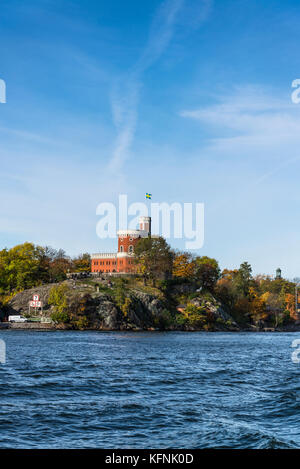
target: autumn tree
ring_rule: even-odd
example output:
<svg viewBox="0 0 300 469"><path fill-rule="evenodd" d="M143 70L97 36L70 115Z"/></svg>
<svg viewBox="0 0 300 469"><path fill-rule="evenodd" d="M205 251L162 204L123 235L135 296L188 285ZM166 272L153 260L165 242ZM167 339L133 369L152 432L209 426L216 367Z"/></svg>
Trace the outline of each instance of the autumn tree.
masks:
<svg viewBox="0 0 300 469"><path fill-rule="evenodd" d="M189 279L194 277L195 273L195 263L193 259L193 256L189 253L177 253L175 256L173 263L173 275L174 277L183 278Z"/></svg>
<svg viewBox="0 0 300 469"><path fill-rule="evenodd" d="M66 273L72 269L72 262L70 258L66 255L65 251L61 249L57 250L49 246L42 247L42 253L40 263L40 277L43 281L48 282L56 282L64 280L66 277Z"/></svg>
<svg viewBox="0 0 300 469"><path fill-rule="evenodd" d="M295 299L295 295L294 295L290 293L286 293L284 299L285 307L287 311L289 311L290 316L294 321L298 320L298 316L296 312Z"/></svg>
<svg viewBox="0 0 300 469"><path fill-rule="evenodd" d="M72 263L70 257L67 256L64 250L61 249L57 251L54 250L54 254L50 262L49 267L49 278L51 282L58 282L64 280L66 277L66 273L70 271L72 268Z"/></svg>
<svg viewBox="0 0 300 469"><path fill-rule="evenodd" d="M240 296L235 299L234 304L230 312L236 321L240 324L245 324L249 322L249 318L251 314L251 302L248 297L242 296Z"/></svg>
<svg viewBox="0 0 300 469"><path fill-rule="evenodd" d="M221 278L224 279L231 281L235 278L238 273L238 269L231 270L229 269L223 269L223 270L221 274Z"/></svg>
<svg viewBox="0 0 300 469"><path fill-rule="evenodd" d="M269 314L273 317L273 321L275 328L278 326L281 321L282 317L281 318L281 313L283 313L284 309L282 300L279 295L277 295L274 293L269 293L267 297L266 303Z"/></svg>
<svg viewBox="0 0 300 469"><path fill-rule="evenodd" d="M234 283L233 285L232 278L222 276L217 282L216 286L215 287L215 292L217 297L224 305L228 307L229 310L233 308L236 297Z"/></svg>
<svg viewBox="0 0 300 469"><path fill-rule="evenodd" d="M250 299L250 318L254 321L252 322L259 323L267 319L268 315L266 308L266 300L267 298L263 295L260 296L255 289L256 288L250 287L249 295Z"/></svg>
<svg viewBox="0 0 300 469"><path fill-rule="evenodd" d="M86 253L80 255L79 256L72 259L72 270L76 272L90 272L91 268L91 259L90 254Z"/></svg>

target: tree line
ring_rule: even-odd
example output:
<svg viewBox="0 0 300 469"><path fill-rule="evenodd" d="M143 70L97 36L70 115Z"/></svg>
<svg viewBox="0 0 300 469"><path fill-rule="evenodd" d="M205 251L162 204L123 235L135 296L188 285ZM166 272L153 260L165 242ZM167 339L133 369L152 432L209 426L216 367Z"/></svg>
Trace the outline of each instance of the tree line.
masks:
<svg viewBox="0 0 300 469"><path fill-rule="evenodd" d="M26 242L9 249L4 249L0 251L0 295L4 295L30 288L46 283L58 282L64 280L68 272L79 272L90 271L90 255L85 253L73 258L69 257L62 249L57 250L47 246L43 247Z"/></svg>
<svg viewBox="0 0 300 469"><path fill-rule="evenodd" d="M297 317L295 305L295 283L281 278L274 279L269 276L263 275L253 276L251 267L249 263L243 262L238 269L231 270L227 269L221 270L216 259L205 256L196 256L186 252L174 251L163 237L141 238L135 248L135 260L137 273L143 278L145 284L149 282L154 286L162 287L173 282L192 284L195 291L202 295L208 293L216 298L228 311L239 324L253 323L257 324L268 322L275 327L296 321ZM73 258L69 257L63 250L57 250L47 246L43 247L27 242L8 249L0 250L0 304L17 292L46 283L53 283L63 281L68 272L90 272L90 255L85 253Z"/></svg>
<svg viewBox="0 0 300 469"><path fill-rule="evenodd" d="M227 269L221 270L216 259L205 256L195 256L188 252L174 252L163 238L146 238L139 241L136 248L136 261L138 270L146 282L151 279L153 285L162 278L172 278L171 282L185 282L194 284L194 289L202 295L209 294L219 301L236 321L239 325L253 324L258 325L269 324L275 327L295 322L298 318L295 303L295 282L280 278L272 278L267 275L252 276L252 266L247 262L243 262L238 269L231 270Z"/></svg>

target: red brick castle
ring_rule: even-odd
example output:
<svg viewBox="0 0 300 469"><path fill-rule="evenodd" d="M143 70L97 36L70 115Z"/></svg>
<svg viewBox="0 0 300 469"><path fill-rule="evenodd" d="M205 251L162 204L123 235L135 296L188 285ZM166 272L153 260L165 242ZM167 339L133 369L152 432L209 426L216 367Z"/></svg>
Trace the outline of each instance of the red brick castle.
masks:
<svg viewBox="0 0 300 469"><path fill-rule="evenodd" d="M135 271L134 256L134 249L137 242L140 238L151 236L151 217L140 217L139 222L139 229L135 230L122 230L117 232L118 240L118 253L97 253L91 255L91 272L108 273L129 273Z"/></svg>

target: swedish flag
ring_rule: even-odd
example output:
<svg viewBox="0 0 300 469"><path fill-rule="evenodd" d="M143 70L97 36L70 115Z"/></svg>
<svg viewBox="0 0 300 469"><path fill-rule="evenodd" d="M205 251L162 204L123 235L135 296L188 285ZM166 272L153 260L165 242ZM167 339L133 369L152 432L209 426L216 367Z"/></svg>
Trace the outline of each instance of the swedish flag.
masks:
<svg viewBox="0 0 300 469"><path fill-rule="evenodd" d="M147 199L151 199L152 198L152 194L148 193L145 194L146 198Z"/></svg>

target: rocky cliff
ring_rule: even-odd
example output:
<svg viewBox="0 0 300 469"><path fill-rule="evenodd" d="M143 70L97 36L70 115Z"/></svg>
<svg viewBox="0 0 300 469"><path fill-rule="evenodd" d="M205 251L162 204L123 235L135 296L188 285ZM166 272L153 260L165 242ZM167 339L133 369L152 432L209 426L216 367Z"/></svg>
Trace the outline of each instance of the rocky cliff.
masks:
<svg viewBox="0 0 300 469"><path fill-rule="evenodd" d="M111 281L94 282L90 280L69 280L59 284L48 284L16 294L8 304L6 314L21 314L29 317L28 305L34 294L38 294L43 304L43 311L38 311L38 317L53 318L53 327L105 330L226 330L236 330L238 326L212 295L204 295L197 291L193 285L171 286L162 291L158 289L143 286L139 281L115 279ZM49 300L50 292L61 285L64 285L64 294L66 298L66 305L63 316L57 316L58 306Z"/></svg>

